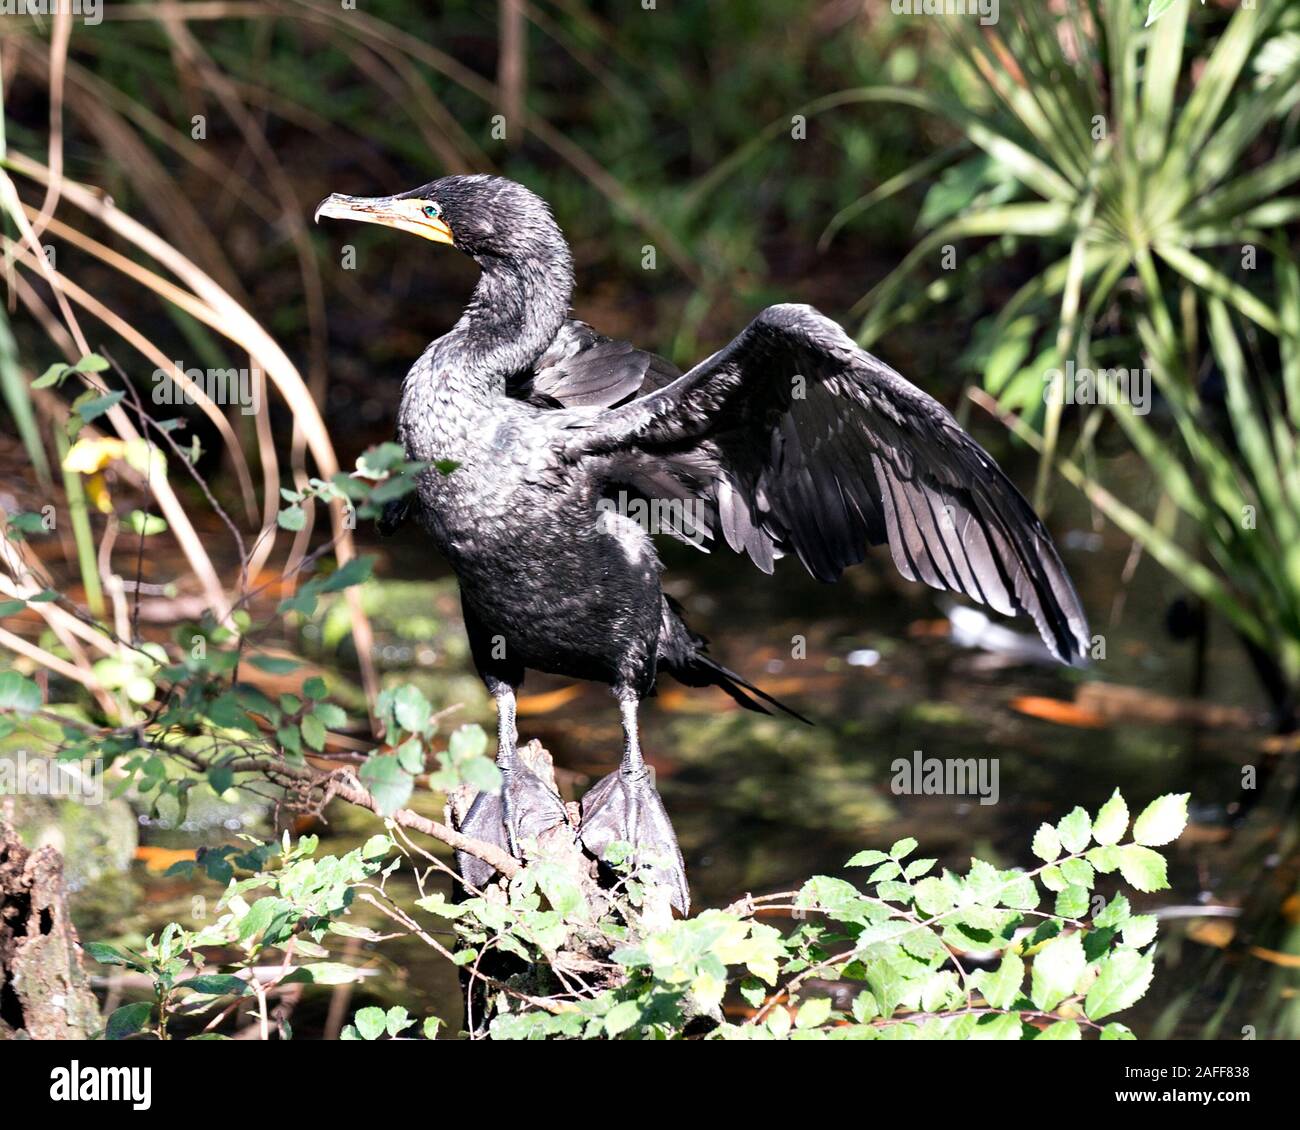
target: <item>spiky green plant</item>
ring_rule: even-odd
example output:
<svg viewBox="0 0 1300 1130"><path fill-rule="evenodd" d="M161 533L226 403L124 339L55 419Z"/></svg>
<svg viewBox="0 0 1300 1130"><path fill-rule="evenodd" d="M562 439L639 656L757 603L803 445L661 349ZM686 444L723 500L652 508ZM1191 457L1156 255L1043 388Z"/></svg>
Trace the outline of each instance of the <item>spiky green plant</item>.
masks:
<svg viewBox="0 0 1300 1130"><path fill-rule="evenodd" d="M1281 195L1300 178L1300 150L1294 144L1300 88L1300 17L1276 6L1240 8L1218 32L1219 15L1209 10L1191 27L1188 0L1175 0L1149 28L1138 6L1125 0L1094 0L1054 17L1036 5L1019 5L1002 24L983 30L971 21L946 21L962 71L952 102L909 94L907 100L942 114L976 151L951 167L927 201L925 233L908 257L859 303L864 342L938 300L988 292L990 261L1037 252L1043 265L983 326L967 362L982 370L985 390L1019 415L1020 431L1040 433L1039 502L1058 458L1066 398L1044 379L1072 360L1081 368L1139 355L1153 375L1171 426L1159 428L1120 402L1110 412L1148 466L1164 496L1193 527L1213 564L1102 490L1088 490L1095 503L1197 594L1218 607L1245 640L1282 715L1291 716L1300 676L1300 471L1295 434L1300 420L1300 280L1285 229L1300 217L1300 195ZM917 294L919 273L939 249L974 236L996 240ZM1206 392L1210 377L1226 387L1222 414ZM1081 429L1081 446L1089 444L1101 418L1094 415ZM1273 257L1273 270L1252 272L1254 254ZM1080 486L1100 485L1079 473ZM1251 349L1242 351L1238 323Z"/></svg>

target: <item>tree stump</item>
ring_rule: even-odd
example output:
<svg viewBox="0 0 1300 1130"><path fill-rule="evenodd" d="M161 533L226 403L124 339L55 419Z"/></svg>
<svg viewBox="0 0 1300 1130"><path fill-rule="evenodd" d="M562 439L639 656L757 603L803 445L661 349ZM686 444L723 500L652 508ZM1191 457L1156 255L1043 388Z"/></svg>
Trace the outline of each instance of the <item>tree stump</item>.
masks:
<svg viewBox="0 0 1300 1130"><path fill-rule="evenodd" d="M77 934L68 911L61 855L50 845L31 852L23 845L7 819L0 812L0 1039L88 1039L102 1029L97 1002L88 985Z"/></svg>

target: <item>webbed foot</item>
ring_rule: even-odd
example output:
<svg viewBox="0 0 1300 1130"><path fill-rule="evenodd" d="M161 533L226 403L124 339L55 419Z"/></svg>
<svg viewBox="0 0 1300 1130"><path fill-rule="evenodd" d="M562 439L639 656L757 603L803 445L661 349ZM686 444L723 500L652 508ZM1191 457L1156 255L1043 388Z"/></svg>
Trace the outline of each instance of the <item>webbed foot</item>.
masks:
<svg viewBox="0 0 1300 1130"><path fill-rule="evenodd" d="M496 794L481 792L476 796L458 830L464 834L496 845L516 858L521 858L521 846L567 820L563 799L531 769L519 764L514 769L502 771L502 789ZM491 865L469 854L457 851L459 873L471 885L481 889L496 873Z"/></svg>
<svg viewBox="0 0 1300 1130"><path fill-rule="evenodd" d="M648 883L666 890L672 905L684 915L689 912L689 891L682 857L674 831L660 796L651 784L649 774L643 771L631 774L621 770L608 774L582 797L579 838L587 850L599 860L611 843L626 842L634 847L634 863Z"/></svg>

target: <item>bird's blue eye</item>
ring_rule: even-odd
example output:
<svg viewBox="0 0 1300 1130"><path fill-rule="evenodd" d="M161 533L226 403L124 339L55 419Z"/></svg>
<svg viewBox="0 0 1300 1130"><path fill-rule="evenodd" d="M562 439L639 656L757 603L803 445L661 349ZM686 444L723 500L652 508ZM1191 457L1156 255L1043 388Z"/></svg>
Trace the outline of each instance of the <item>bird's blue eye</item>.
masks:
<svg viewBox="0 0 1300 1130"><path fill-rule="evenodd" d="M429 218L438 218L441 214L441 209L439 205L435 204L426 204L422 210L424 215Z"/></svg>

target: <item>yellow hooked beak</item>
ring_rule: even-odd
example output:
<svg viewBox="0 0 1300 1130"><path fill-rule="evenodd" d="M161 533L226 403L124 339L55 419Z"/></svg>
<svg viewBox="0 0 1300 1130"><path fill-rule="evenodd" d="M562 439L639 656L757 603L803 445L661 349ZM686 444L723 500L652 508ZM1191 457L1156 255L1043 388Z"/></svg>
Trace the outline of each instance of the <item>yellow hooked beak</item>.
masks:
<svg viewBox="0 0 1300 1130"><path fill-rule="evenodd" d="M453 244L453 234L449 225L440 217L438 205L434 202L417 198L382 197L366 198L332 194L318 205L313 218L317 223L322 216L378 224L407 232L438 243Z"/></svg>

